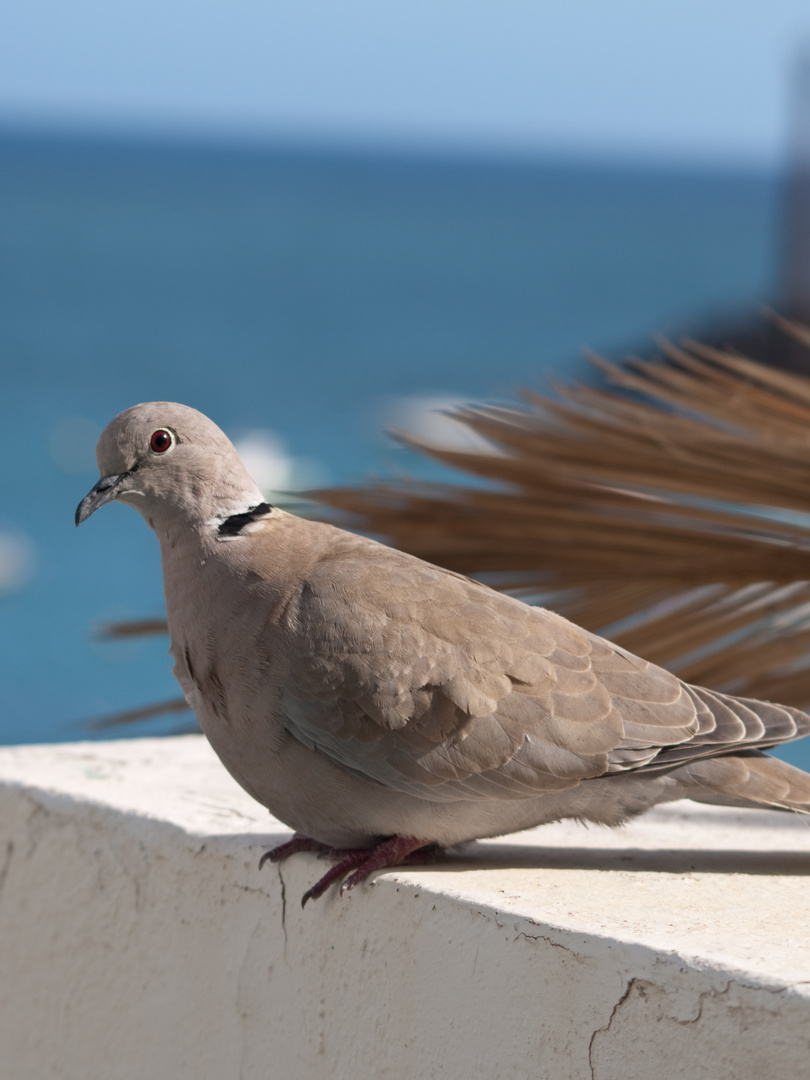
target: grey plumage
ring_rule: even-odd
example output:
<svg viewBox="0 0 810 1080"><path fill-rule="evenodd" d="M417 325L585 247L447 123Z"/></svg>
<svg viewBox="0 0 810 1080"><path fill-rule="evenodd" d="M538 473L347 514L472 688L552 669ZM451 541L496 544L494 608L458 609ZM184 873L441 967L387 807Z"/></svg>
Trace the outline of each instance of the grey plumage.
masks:
<svg viewBox="0 0 810 1080"><path fill-rule="evenodd" d="M685 684L672 675L556 615L367 539L268 507L224 434L203 415L182 405L150 402L123 412L103 431L97 451L101 480L77 509L77 524L112 498L136 506L159 537L175 674L213 747L236 780L296 832L332 849L373 848L385 838L400 837L411 849L497 835L568 816L615 825L659 802L682 798L810 810L810 776L760 751L810 732L810 718L795 708L735 698ZM353 885L391 856L391 845L376 860L349 859Z"/></svg>

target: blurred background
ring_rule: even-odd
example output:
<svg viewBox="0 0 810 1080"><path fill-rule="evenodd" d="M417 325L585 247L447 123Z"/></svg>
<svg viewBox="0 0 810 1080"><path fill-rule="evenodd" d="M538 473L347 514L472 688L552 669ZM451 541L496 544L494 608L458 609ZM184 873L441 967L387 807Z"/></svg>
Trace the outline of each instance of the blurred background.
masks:
<svg viewBox="0 0 810 1080"><path fill-rule="evenodd" d="M757 305L784 303L791 287L790 169L810 145L810 15L806 0L682 0L678 5L580 0L554 5L518 0L375 1L369 0L159 0L124 6L93 0L27 0L0 13L0 354L5 451L0 457L0 743L86 738L91 718L176 695L164 638L98 641L93 628L109 621L162 616L159 548L132 510L114 504L76 532L74 507L96 479L93 444L108 419L132 403L156 399L180 400L209 414L238 444L263 488L286 492L430 468L384 436L386 427L403 428L447 442L470 436L435 411L466 402L508 400L519 385L541 388L546 377L584 378L583 346L617 357L661 334L746 324ZM175 721L165 717L131 729L131 734L169 730Z"/></svg>

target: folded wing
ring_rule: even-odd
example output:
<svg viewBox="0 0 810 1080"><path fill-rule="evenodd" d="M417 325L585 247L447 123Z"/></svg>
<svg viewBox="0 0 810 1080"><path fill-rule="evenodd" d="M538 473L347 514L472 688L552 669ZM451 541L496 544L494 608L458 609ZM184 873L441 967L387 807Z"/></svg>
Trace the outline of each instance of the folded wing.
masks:
<svg viewBox="0 0 810 1080"><path fill-rule="evenodd" d="M736 699L683 684L675 676L541 608L536 608L393 550L352 538L345 547L320 561L287 614L296 645L282 699L287 729L306 745L320 750L341 764L394 789L434 801L494 797L517 800L576 786L581 780L617 772L669 770L682 763L753 746L771 746L810 728L808 717L796 710Z"/></svg>

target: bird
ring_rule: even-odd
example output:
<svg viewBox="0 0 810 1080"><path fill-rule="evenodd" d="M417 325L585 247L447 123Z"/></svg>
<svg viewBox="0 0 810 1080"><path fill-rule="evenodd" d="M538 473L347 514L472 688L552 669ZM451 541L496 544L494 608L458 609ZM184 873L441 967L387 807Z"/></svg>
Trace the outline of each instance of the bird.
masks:
<svg viewBox="0 0 810 1080"><path fill-rule="evenodd" d="M101 478L76 507L76 526L112 500L136 508L159 539L173 672L215 753L236 781L293 832L293 838L262 856L276 863L300 851L317 851L334 859L331 867L303 896L302 905L338 883L341 896L380 869L429 859L438 850L567 818L616 827L658 804L687 797L699 802L810 812L810 775L764 752L778 744L810 733L810 717L797 708L737 697L695 686L554 613L335 525L300 518L267 503L222 429L196 409L172 402L148 402L123 410L103 430L95 452Z"/></svg>

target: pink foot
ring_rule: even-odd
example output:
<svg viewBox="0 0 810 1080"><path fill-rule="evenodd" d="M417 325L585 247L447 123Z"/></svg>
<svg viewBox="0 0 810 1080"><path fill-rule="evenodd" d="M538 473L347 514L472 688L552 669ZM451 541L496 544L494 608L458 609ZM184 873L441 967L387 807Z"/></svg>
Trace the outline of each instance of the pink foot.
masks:
<svg viewBox="0 0 810 1080"><path fill-rule="evenodd" d="M313 852L339 861L302 896L302 907L311 899L317 899L334 883L353 871L343 882L340 889L340 896L363 881L375 870L405 864L424 865L433 862L441 849L438 845L407 837L391 837L371 848L359 849L345 849L331 848L325 844L300 834L295 834L292 839L267 852L261 857L259 865L260 870L267 861L277 863L298 852Z"/></svg>
<svg viewBox="0 0 810 1080"><path fill-rule="evenodd" d="M334 849L328 854L338 856L340 861L334 866L313 886L302 897L302 908L311 899L318 899L332 883L345 877L340 889L340 896L365 880L375 870L401 865L405 862L421 863L430 862L435 856L435 846L415 838L394 836L371 848L345 851Z"/></svg>

